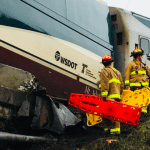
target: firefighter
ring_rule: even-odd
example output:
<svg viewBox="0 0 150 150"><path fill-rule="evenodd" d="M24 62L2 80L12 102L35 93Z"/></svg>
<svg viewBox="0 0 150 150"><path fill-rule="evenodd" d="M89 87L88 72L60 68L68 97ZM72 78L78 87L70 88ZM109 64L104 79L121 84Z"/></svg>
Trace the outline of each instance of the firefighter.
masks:
<svg viewBox="0 0 150 150"><path fill-rule="evenodd" d="M140 89L146 86L149 86L149 81L150 80L146 79L146 74L149 78L150 76L150 69L147 65L142 62L142 55L144 55L144 51L141 49L137 48L132 51L134 52L131 52L131 56L130 57L134 56L133 57L133 60L128 63L127 64L125 70L125 85L126 89L129 89L133 91L137 89ZM142 107L142 112L147 113L147 107Z"/></svg>
<svg viewBox="0 0 150 150"><path fill-rule="evenodd" d="M120 101L121 99L121 95L123 88L123 82L121 74L117 69L111 67L113 61L111 56L106 54L102 58L102 62L105 67L104 68L101 72L100 75L100 80L101 96L105 102L106 98L113 100ZM120 134L120 122L112 121L111 121L107 119L103 118L103 126L105 131L110 131L110 134Z"/></svg>

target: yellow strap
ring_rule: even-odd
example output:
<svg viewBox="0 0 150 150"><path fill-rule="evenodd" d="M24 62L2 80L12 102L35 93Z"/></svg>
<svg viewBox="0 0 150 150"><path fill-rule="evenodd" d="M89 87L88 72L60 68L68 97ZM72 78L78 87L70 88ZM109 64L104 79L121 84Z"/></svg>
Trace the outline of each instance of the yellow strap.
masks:
<svg viewBox="0 0 150 150"><path fill-rule="evenodd" d="M103 93L102 91L101 96L107 96L108 94L108 92L106 91L104 92Z"/></svg>
<svg viewBox="0 0 150 150"><path fill-rule="evenodd" d="M113 128L115 129L110 129L110 132L120 132L120 128Z"/></svg>
<svg viewBox="0 0 150 150"><path fill-rule="evenodd" d="M129 80L125 80L125 84L129 84Z"/></svg>
<svg viewBox="0 0 150 150"><path fill-rule="evenodd" d="M116 98L121 99L121 95L119 94L112 94L107 97L110 99Z"/></svg>
<svg viewBox="0 0 150 150"><path fill-rule="evenodd" d="M120 80L115 78L111 78L113 79L109 80L109 83L115 82L121 84Z"/></svg>
<svg viewBox="0 0 150 150"><path fill-rule="evenodd" d="M140 74L146 74L146 73L145 69L144 71L138 70L140 71L135 71L131 72L131 75Z"/></svg>

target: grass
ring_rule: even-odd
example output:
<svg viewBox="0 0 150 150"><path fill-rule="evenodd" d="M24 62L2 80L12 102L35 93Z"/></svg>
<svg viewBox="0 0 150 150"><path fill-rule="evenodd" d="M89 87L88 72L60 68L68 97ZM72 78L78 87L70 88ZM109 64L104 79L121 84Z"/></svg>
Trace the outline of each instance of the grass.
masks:
<svg viewBox="0 0 150 150"><path fill-rule="evenodd" d="M138 126L134 127L133 128L129 133L125 134L120 134L119 136L111 135L113 136L108 135L104 135L103 138L101 137L93 142L92 142L87 145L82 147L80 150L150 150L150 116L143 116L146 120L144 122L140 122ZM108 143L108 139L116 140L111 143Z"/></svg>

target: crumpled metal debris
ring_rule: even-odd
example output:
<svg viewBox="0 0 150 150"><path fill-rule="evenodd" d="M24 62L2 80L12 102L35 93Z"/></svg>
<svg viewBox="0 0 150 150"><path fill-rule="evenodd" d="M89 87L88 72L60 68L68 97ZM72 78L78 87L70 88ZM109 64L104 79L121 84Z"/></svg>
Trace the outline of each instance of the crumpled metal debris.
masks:
<svg viewBox="0 0 150 150"><path fill-rule="evenodd" d="M18 116L29 116L30 108L30 104L28 100L27 100L23 101L23 102L18 112Z"/></svg>
<svg viewBox="0 0 150 150"><path fill-rule="evenodd" d="M34 77L29 81L29 80L25 82L24 81L24 86L20 86L18 89L19 91L28 92L37 91L38 89L39 84L38 80Z"/></svg>
<svg viewBox="0 0 150 150"><path fill-rule="evenodd" d="M59 103L56 104L52 99L47 97L46 99L40 98L42 97L37 97L36 100L34 115L32 122L31 127L35 129L46 129L54 132L59 133L59 134L64 132L66 126L73 126L80 122L81 120L79 119L68 109L63 104Z"/></svg>
<svg viewBox="0 0 150 150"><path fill-rule="evenodd" d="M7 122L13 122L12 118L17 120L18 118L23 117L28 117L32 119L30 126L34 129L38 130L39 129L46 129L60 134L64 132L66 126L73 126L80 122L81 120L76 117L69 109L62 104L55 101L46 93L46 89L42 87L39 85L39 81L31 74L23 70L12 67L6 65L0 64L0 75L2 75L2 81L0 78L0 105L5 104L6 109L10 109L12 113L9 117L7 117L9 121ZM1 114L0 118L4 118L5 115Z"/></svg>

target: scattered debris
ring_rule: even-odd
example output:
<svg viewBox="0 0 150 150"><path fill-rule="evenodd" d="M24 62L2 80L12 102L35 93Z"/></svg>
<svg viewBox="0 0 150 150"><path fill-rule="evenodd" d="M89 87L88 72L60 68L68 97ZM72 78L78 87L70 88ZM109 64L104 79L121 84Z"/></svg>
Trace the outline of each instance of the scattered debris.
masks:
<svg viewBox="0 0 150 150"><path fill-rule="evenodd" d="M106 140L109 144L113 142L118 142L118 140L112 139L108 139Z"/></svg>

